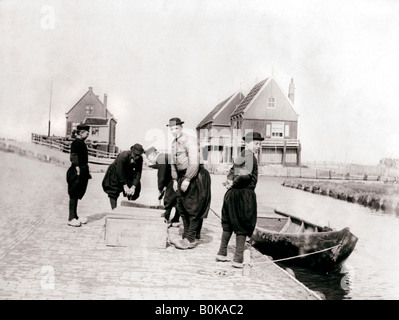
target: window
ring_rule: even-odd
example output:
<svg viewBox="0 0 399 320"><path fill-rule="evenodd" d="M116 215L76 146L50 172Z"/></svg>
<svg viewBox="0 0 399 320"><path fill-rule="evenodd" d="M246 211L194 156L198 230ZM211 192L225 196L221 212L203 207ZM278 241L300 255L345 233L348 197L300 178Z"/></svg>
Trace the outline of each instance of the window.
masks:
<svg viewBox="0 0 399 320"><path fill-rule="evenodd" d="M266 136L269 136L270 138L271 134L271 126L272 125L268 124L266 126Z"/></svg>
<svg viewBox="0 0 399 320"><path fill-rule="evenodd" d="M284 130L284 123L280 122L273 122L272 125L271 129L272 133L272 137L277 138L283 138Z"/></svg>
<svg viewBox="0 0 399 320"><path fill-rule="evenodd" d="M79 125L79 122L76 122L72 123L72 131L75 130L77 130L77 126Z"/></svg>
<svg viewBox="0 0 399 320"><path fill-rule="evenodd" d="M86 114L92 114L93 113L93 109L94 109L93 105L86 105Z"/></svg>
<svg viewBox="0 0 399 320"><path fill-rule="evenodd" d="M289 137L290 134L289 131L290 128L288 124L286 124L285 127L285 137Z"/></svg>
<svg viewBox="0 0 399 320"><path fill-rule="evenodd" d="M242 120L237 120L233 122L233 129L241 129L242 125Z"/></svg>
<svg viewBox="0 0 399 320"><path fill-rule="evenodd" d="M271 97L272 98L268 98L268 104L267 108L271 109L274 108L275 108L275 98Z"/></svg>
<svg viewBox="0 0 399 320"><path fill-rule="evenodd" d="M91 130L91 134L94 135L99 135L99 127L92 127Z"/></svg>

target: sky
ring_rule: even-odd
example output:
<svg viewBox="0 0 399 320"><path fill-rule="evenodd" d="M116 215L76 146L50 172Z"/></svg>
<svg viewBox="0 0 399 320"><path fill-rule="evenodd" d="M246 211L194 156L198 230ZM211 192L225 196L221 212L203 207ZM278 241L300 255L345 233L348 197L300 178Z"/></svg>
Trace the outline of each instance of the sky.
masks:
<svg viewBox="0 0 399 320"><path fill-rule="evenodd" d="M160 144L160 137L168 137L167 123L170 118L179 117L185 122L184 129L194 129L217 104L240 90L245 96L257 82L272 76L287 95L289 82L295 79L295 110L299 115L298 134L302 147L302 162L329 161L375 165L382 158L399 158L399 108L397 96L399 85L399 2L395 0L202 0L57 0L0 0L0 113L1 117L0 138L29 140L32 133L47 134L49 119L51 135L64 135L66 128L65 113L92 87L102 102L105 92L108 97L108 107L117 120L116 145L124 151L138 141L145 147Z"/></svg>

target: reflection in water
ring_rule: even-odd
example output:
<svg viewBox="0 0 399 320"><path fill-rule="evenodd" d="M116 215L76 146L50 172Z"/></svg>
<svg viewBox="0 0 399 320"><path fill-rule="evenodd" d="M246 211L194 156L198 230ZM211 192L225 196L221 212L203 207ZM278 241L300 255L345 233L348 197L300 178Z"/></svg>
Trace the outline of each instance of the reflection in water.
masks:
<svg viewBox="0 0 399 320"><path fill-rule="evenodd" d="M345 265L339 272L335 272L330 274L320 273L306 268L290 266L289 268L293 271L296 279L312 290L321 294L321 296L327 300L342 300L351 299L349 294L354 284L353 278L354 278L353 268L349 267ZM287 264L279 263L277 264L284 269L287 268Z"/></svg>

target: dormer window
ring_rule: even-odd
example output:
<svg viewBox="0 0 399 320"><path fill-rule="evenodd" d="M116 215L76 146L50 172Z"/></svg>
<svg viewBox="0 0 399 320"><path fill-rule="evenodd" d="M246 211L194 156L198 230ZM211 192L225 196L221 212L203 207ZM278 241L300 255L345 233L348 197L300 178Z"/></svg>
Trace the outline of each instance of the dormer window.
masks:
<svg viewBox="0 0 399 320"><path fill-rule="evenodd" d="M267 108L271 109L275 108L275 98L271 97L272 98L268 98L268 104Z"/></svg>

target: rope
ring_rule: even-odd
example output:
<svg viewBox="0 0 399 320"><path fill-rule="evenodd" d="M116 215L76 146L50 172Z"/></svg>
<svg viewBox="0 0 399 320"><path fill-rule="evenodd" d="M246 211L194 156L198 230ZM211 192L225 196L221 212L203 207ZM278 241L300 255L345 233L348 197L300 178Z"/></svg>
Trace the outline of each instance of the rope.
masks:
<svg viewBox="0 0 399 320"><path fill-rule="evenodd" d="M273 260L271 260L260 262L252 263L249 265L255 265L269 263L273 263L290 260L299 258L316 254L333 249L342 245L343 244L340 244L327 248L313 252L299 255L285 258ZM210 209L215 215L219 220L221 220L219 215L211 208Z"/></svg>
<svg viewBox="0 0 399 320"><path fill-rule="evenodd" d="M341 244L340 244L327 248L313 252L305 254L303 254L286 258L278 259L274 260L270 260L261 262L251 263L251 265L258 264L271 263L271 262L275 263L277 262L289 260L294 259L311 255L326 251L330 250L337 247L341 246Z"/></svg>
<svg viewBox="0 0 399 320"><path fill-rule="evenodd" d="M221 220L221 219L219 215L211 208L210 209L218 219L220 222Z"/></svg>

